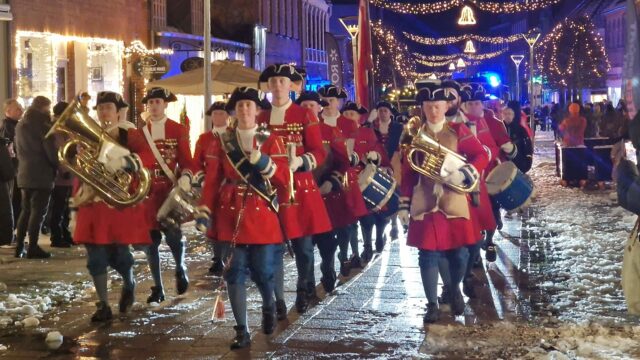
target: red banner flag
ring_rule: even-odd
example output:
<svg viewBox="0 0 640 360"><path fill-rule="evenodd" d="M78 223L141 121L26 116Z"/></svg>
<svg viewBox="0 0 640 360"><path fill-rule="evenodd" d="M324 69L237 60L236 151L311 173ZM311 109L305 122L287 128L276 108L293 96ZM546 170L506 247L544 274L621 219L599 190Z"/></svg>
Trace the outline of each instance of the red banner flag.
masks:
<svg viewBox="0 0 640 360"><path fill-rule="evenodd" d="M372 48L369 9L369 4L368 0L359 0L359 13L358 26L359 30L358 41L358 56L356 68L357 75L356 92L356 102L369 109L369 73L373 68Z"/></svg>

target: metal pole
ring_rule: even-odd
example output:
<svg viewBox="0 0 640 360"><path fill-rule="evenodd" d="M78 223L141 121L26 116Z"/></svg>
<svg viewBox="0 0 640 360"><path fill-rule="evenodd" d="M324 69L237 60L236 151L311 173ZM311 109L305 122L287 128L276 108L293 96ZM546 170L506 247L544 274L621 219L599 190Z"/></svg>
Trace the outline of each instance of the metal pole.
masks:
<svg viewBox="0 0 640 360"><path fill-rule="evenodd" d="M517 64L516 67L516 99L519 103L520 101L520 93L519 74L519 64Z"/></svg>
<svg viewBox="0 0 640 360"><path fill-rule="evenodd" d="M357 36L352 36L352 44L353 60L353 64L354 86L354 97L353 101L357 103L358 98L357 97L357 84L358 80L357 63L358 52L357 49Z"/></svg>
<svg viewBox="0 0 640 360"><path fill-rule="evenodd" d="M534 96L533 92L534 84L533 86L534 68L534 48L535 44L530 45L530 70L529 89L530 111L530 127L532 130L535 129L534 110Z"/></svg>
<svg viewBox="0 0 640 360"><path fill-rule="evenodd" d="M212 0L204 0L204 44L203 48L204 52L204 109L203 114L211 105L211 65L211 4ZM211 129L212 125L205 115L204 117L204 129L207 131Z"/></svg>

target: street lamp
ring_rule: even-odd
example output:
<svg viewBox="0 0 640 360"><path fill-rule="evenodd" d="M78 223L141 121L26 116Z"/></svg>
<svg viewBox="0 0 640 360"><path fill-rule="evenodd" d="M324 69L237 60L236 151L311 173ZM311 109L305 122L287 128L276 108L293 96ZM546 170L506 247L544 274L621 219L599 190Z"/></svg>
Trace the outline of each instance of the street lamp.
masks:
<svg viewBox="0 0 640 360"><path fill-rule="evenodd" d="M523 34L523 37L530 46L530 60L529 64L530 68L529 85L529 92L530 114L530 127L535 130L534 117L534 96L533 92L534 88L533 80L534 74L534 48L536 43L541 35L540 28L532 28L527 34Z"/></svg>
<svg viewBox="0 0 640 360"><path fill-rule="evenodd" d="M358 55L357 46L357 37L359 33L358 18L357 16L339 17L340 24L341 23L349 34L351 38L352 43L353 63L354 89L354 99L357 99L356 91L357 87L356 85L358 80L357 75L356 67Z"/></svg>
<svg viewBox="0 0 640 360"><path fill-rule="evenodd" d="M523 61L524 57L524 55L512 55L510 56L516 67L516 99L519 103L520 101L520 94L519 75L519 66L522 61Z"/></svg>

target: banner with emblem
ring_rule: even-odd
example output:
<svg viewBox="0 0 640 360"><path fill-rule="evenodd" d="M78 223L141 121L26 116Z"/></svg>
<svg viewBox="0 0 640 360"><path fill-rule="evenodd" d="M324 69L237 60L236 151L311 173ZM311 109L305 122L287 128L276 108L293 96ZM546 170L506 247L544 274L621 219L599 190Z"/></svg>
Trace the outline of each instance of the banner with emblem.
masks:
<svg viewBox="0 0 640 360"><path fill-rule="evenodd" d="M343 88L343 82L344 76L343 69L342 56L339 48L338 43L333 34L327 32L325 35L325 46L327 54L328 60L328 77L331 83L332 84L339 88Z"/></svg>

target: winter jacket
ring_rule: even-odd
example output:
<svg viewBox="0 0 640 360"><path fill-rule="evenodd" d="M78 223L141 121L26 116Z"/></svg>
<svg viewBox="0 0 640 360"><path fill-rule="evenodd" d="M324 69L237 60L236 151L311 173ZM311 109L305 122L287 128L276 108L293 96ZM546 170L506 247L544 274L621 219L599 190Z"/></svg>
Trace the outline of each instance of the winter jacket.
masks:
<svg viewBox="0 0 640 360"><path fill-rule="evenodd" d="M23 120L19 122L16 128L15 144L15 148L19 161L17 179L18 188L39 189L49 189L53 188L56 172L58 165L57 151L54 137L44 138L51 126L50 119L50 115L30 108L25 114Z"/></svg>
<svg viewBox="0 0 640 360"><path fill-rule="evenodd" d="M562 135L562 142L564 146L577 146L584 145L584 137L586 126L586 120L584 117L577 115L570 115L563 120L559 127L559 129Z"/></svg>
<svg viewBox="0 0 640 360"><path fill-rule="evenodd" d="M511 140L517 149L517 154L512 160L518 169L524 173L528 172L531 168L532 164L533 150L533 144L525 128L521 124L514 120L509 125L505 124Z"/></svg>
<svg viewBox="0 0 640 360"><path fill-rule="evenodd" d="M8 139L12 147L14 146L13 144L15 137L15 131L18 121L10 118L6 118L1 120L0 121L0 137ZM12 158L13 162L13 166L17 169L18 164L17 161L17 157L13 156Z"/></svg>
<svg viewBox="0 0 640 360"><path fill-rule="evenodd" d="M617 167L617 188L618 202L621 207L638 215L640 215L640 178L637 167L631 160L622 159Z"/></svg>

